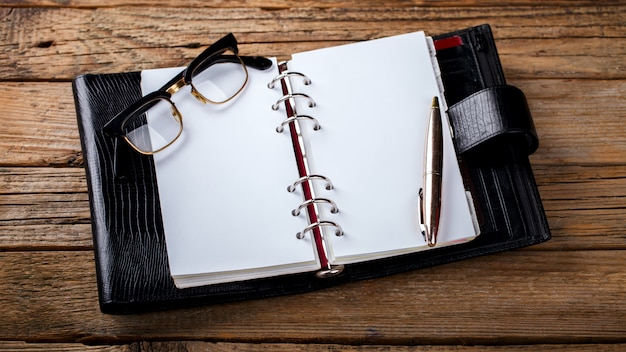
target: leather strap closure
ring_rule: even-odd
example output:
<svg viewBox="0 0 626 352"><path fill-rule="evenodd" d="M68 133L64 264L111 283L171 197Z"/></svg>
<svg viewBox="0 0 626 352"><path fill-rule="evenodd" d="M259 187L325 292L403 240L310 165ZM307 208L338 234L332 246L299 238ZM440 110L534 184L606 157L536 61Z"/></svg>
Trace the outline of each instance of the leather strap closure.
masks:
<svg viewBox="0 0 626 352"><path fill-rule="evenodd" d="M524 93L518 88L507 85L503 85L483 89L471 95L450 107L447 112L454 131L454 143L459 155L477 149L485 149L482 147L497 148L504 143L515 143L515 148L520 148L529 155L533 153L538 147L538 140L536 132Z"/></svg>

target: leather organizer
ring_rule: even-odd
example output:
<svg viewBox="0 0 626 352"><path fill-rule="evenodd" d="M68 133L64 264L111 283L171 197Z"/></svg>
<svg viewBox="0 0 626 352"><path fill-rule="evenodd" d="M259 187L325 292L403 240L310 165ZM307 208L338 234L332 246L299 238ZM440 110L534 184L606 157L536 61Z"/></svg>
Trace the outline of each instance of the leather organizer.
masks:
<svg viewBox="0 0 626 352"><path fill-rule="evenodd" d="M537 136L523 91L506 84L491 31L487 24L433 37L436 40L453 38L461 44L437 50L454 142L464 182L474 197L481 233L477 239L464 244L381 260L347 266L341 275L327 279L318 279L310 273L183 289L176 288L170 275L152 158L128 153L136 174L126 182L116 181L114 174L113 141L103 135L102 128L113 116L141 96L139 72L79 76L74 81L73 87L89 192L100 309L105 313L122 314L265 297L311 291L351 281L377 277L450 262L539 243L550 239L550 232L528 157L538 146Z"/></svg>

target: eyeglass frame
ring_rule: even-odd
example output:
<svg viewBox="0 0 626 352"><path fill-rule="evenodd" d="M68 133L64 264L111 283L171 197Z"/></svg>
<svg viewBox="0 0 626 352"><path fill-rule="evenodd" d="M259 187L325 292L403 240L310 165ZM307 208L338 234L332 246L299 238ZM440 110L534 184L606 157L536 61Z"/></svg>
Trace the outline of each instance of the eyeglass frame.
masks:
<svg viewBox="0 0 626 352"><path fill-rule="evenodd" d="M165 149L175 142L182 132L183 128L182 116L171 99L174 94L187 85L191 86L191 94L202 103L222 104L231 100L241 92L247 84L248 78L247 66L260 70L266 70L272 67L272 61L264 57L258 56L239 56L237 42L233 34L229 33L211 45L195 58L188 66L159 89L144 96L117 114L105 124L102 130L106 136L120 140L125 140L125 144L140 154L149 156ZM124 132L124 128L131 118L135 117L134 112L142 110L142 114L146 112L160 99L168 101L173 108L173 113L179 120L181 126L177 136L172 141L156 151L149 152L143 151L130 142ZM202 71L215 64L224 62L241 63L246 73L246 80L240 89L228 99L218 102L213 101L205 97L193 87L192 77L196 69ZM119 161L121 149L119 143L115 143L115 155L114 168L116 176L121 175ZM223 55L229 49L234 55Z"/></svg>

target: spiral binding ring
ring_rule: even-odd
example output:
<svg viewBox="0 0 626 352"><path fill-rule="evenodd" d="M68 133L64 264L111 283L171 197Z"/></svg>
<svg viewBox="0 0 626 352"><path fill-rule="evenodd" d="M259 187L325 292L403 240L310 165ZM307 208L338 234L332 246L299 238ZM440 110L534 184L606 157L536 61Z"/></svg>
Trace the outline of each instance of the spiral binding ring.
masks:
<svg viewBox="0 0 626 352"><path fill-rule="evenodd" d="M335 214L339 212L339 210L335 202L329 199L325 198L315 198L313 199L309 199L299 205L298 208L292 210L292 215L295 216L299 216L300 213L302 209L312 204L317 203L326 203L331 205L331 210L329 211L333 214Z"/></svg>
<svg viewBox="0 0 626 352"><path fill-rule="evenodd" d="M328 278L335 276L341 273L344 269L344 265L328 265L328 267L320 270L316 272L316 277L321 279Z"/></svg>
<svg viewBox="0 0 626 352"><path fill-rule="evenodd" d="M284 79L290 76L298 76L303 77L303 82L306 86L311 84L311 80L305 75L299 72L291 71L284 71L273 79L267 86L268 88L273 89L275 85L276 82Z"/></svg>
<svg viewBox="0 0 626 352"><path fill-rule="evenodd" d="M307 94L301 93L292 93L294 94L289 94L285 95L282 97L272 105L272 109L274 110L278 110L281 103L285 101L290 99L299 97L308 99L309 101L309 105L307 105L311 108L315 107L316 105L315 101L309 96Z"/></svg>
<svg viewBox="0 0 626 352"><path fill-rule="evenodd" d="M331 226L336 228L337 229L335 233L336 236L343 236L344 234L342 229L337 223L330 221L318 221L307 226L302 232L298 232L295 236L299 239L303 239L308 231L310 231L317 227L327 226Z"/></svg>
<svg viewBox="0 0 626 352"><path fill-rule="evenodd" d="M326 185L325 189L328 190L332 190L334 187L329 178L326 177L322 175L307 175L302 177L301 177L297 180L291 185L287 187L287 191L291 193L295 191L297 186L303 182L315 179L320 179L326 181Z"/></svg>
<svg viewBox="0 0 626 352"><path fill-rule="evenodd" d="M276 128L276 132L281 133L283 132L284 128L284 126L288 124L293 121L300 119L306 119L310 120L314 122L313 130L317 131L321 129L321 125L319 124L318 120L308 115L295 115L286 119L277 127Z"/></svg>

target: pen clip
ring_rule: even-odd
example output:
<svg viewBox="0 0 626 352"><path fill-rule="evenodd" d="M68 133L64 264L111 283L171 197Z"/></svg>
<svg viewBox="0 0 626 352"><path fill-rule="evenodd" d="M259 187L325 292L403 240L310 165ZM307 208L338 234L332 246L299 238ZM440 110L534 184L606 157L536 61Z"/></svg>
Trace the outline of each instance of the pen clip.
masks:
<svg viewBox="0 0 626 352"><path fill-rule="evenodd" d="M428 242L428 238L427 234L428 230L426 225L425 224L424 203L423 205L424 200L423 195L423 188L420 188L418 194L419 199L418 203L419 221L419 227L420 231L422 234L425 241Z"/></svg>

